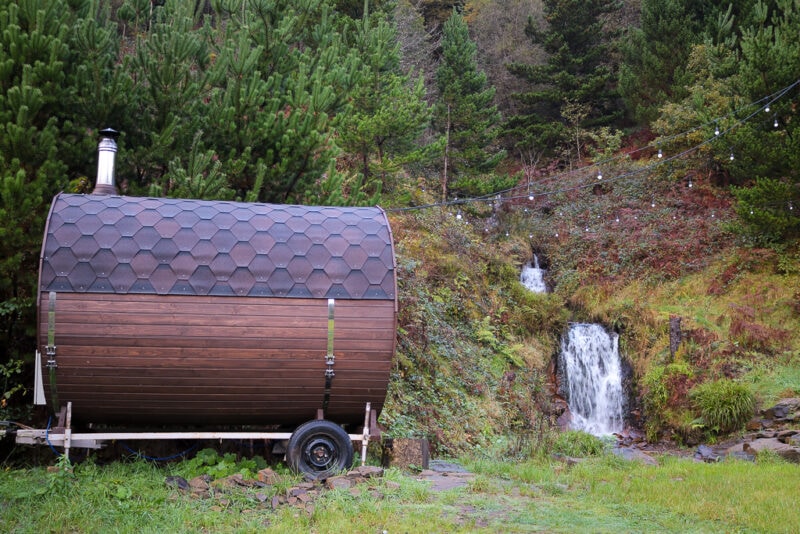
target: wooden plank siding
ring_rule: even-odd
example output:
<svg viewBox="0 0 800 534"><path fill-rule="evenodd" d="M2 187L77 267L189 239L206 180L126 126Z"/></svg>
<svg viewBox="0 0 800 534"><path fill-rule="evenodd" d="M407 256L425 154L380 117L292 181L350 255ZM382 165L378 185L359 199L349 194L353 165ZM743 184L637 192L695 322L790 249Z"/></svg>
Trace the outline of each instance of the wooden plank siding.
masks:
<svg viewBox="0 0 800 534"><path fill-rule="evenodd" d="M297 424L314 418L323 401L328 340L328 299L261 297L225 297L137 294L65 293L57 293L55 310L56 386L59 403L73 402L73 419L80 423L148 423L214 425L245 424ZM335 300L334 339L335 370L326 417L341 423L361 424L366 401L379 412L385 399L395 342L396 305L393 300L350 300ZM48 292L41 292L39 342L42 353L47 342ZM51 398L48 369L44 368L46 395Z"/></svg>

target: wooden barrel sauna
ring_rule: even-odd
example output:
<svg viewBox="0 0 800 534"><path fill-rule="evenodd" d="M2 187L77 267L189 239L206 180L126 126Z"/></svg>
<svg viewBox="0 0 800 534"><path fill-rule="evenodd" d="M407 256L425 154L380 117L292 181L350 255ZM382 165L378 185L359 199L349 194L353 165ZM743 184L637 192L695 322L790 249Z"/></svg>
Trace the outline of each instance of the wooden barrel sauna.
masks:
<svg viewBox="0 0 800 534"><path fill-rule="evenodd" d="M45 398L54 411L71 401L73 420L77 423L191 425L295 425L314 419L322 408L326 418L339 424L362 424L367 401L379 414L386 394L396 335L396 279L392 234L384 211L375 207L318 207L100 195L59 194L54 200L47 221L40 265L38 334Z"/></svg>

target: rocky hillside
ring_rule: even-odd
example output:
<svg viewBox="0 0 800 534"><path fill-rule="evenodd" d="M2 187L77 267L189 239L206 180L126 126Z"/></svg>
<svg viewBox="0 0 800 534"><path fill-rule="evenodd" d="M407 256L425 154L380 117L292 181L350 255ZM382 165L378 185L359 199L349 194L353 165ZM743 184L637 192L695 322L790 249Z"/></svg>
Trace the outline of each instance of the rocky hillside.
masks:
<svg viewBox="0 0 800 534"><path fill-rule="evenodd" d="M738 236L728 188L713 177L694 174L689 181L666 168L629 175L629 170L617 169L620 177L585 186L596 176L578 172L561 176L560 193L529 198L522 187L499 199L390 213L397 246L400 287L400 322L398 354L383 422L394 436L427 435L441 451L456 452L474 448L512 454L527 454L546 446L557 415L550 374L561 336L569 321L596 321L619 333L622 356L632 367L630 421L651 440L670 439L689 444L734 430L713 424L696 392L702 384L741 384L750 396L749 415L765 403L800 394L800 251L797 245L758 249ZM550 294L532 294L518 282L520 269L535 253L548 271ZM681 343L670 352L669 318L680 319ZM422 206L432 199L418 191L416 201Z"/></svg>

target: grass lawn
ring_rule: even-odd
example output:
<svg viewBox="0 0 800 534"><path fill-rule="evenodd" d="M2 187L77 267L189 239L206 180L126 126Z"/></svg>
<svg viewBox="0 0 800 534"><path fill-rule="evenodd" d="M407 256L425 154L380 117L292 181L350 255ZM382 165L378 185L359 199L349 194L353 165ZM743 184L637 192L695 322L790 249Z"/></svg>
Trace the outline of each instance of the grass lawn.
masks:
<svg viewBox="0 0 800 534"><path fill-rule="evenodd" d="M90 462L75 465L72 472L45 468L5 469L0 473L0 529L4 532L336 532L651 532L795 532L800 521L800 466L766 458L756 463L733 461L709 464L665 456L655 468L606 455L587 459L571 467L559 462L544 461L508 462L469 459L464 462L475 475L466 487L438 492L413 476L391 468L381 477L348 489L325 490L304 508L285 505L272 509L271 496L283 494L300 479L279 468L283 483L265 487L212 490L210 496L200 499L165 484L166 476L194 476L197 468L186 461L159 467L141 460L98 466Z"/></svg>

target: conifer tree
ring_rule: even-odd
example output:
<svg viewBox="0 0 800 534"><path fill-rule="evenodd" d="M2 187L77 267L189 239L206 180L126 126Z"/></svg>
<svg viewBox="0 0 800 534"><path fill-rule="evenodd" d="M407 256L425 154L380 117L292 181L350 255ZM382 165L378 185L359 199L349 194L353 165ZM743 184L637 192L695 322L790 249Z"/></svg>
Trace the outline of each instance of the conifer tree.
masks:
<svg viewBox="0 0 800 534"><path fill-rule="evenodd" d="M510 71L530 83L531 90L515 95L526 108L524 113L510 118L506 129L508 134L517 140L517 146L524 147L534 146L542 152L568 142L571 136L569 129L572 122L583 128L610 124L619 117L614 80L614 66L611 61L613 35L604 29L603 16L620 8L617 0L544 0L546 28L540 29L529 19L526 32L535 44L540 44L548 55L546 64L511 64ZM567 105L580 110L575 119L565 116L564 110Z"/></svg>
<svg viewBox="0 0 800 534"><path fill-rule="evenodd" d="M619 89L632 115L640 121L649 122L657 117L659 106L668 101L675 101L687 95L683 86L688 82L685 69L692 45L700 41L699 26L687 9L685 0L643 0L641 4L641 26L631 29L621 42L622 62L619 75Z"/></svg>
<svg viewBox="0 0 800 534"><path fill-rule="evenodd" d="M5 2L0 5L0 339L0 376L5 375L23 358L32 359L34 340L36 281L44 220L53 195L68 188L70 179L78 179L85 175L93 160L91 156L96 146L88 121L103 116L87 104L89 100L108 101L114 98L108 88L110 67L115 51L107 39L111 30L103 13L93 11L97 4L89 1L29 0L25 2ZM6 380L0 398L7 402L15 388L12 380Z"/></svg>
<svg viewBox="0 0 800 534"><path fill-rule="evenodd" d="M359 60L343 40L342 29L348 19L334 12L329 1L306 0L284 1L258 0L220 0L218 15L224 19L224 34L213 53L215 66L222 76L208 98L207 146L217 149L233 189L242 192L250 191L259 170L263 171L263 187L259 192L259 200L278 202L303 202L305 193L330 172L337 153L333 121L336 115L350 110L349 96L358 78Z"/></svg>
<svg viewBox="0 0 800 534"><path fill-rule="evenodd" d="M337 119L340 146L349 154L359 159L355 165L360 175L360 185L369 187L370 181L377 179L381 188L393 186L393 176L399 169L400 164L418 160L424 151L417 149L420 136L429 123L430 113L425 98L425 91L422 78L413 79L400 71L400 47L396 39L396 31L383 14L370 14L365 1L364 18L356 23L354 48L360 59L359 82L352 94L352 109Z"/></svg>
<svg viewBox="0 0 800 534"><path fill-rule="evenodd" d="M486 74L478 69L476 56L477 48L474 41L470 40L468 27L461 14L454 10L444 25L442 39L442 57L435 76L440 97L435 112L436 129L445 139L443 170L443 196L447 196L448 189L471 195L488 193L494 188L491 179L480 179L493 171L505 154L495 146L500 119L500 115L493 101L495 90L488 83Z"/></svg>
<svg viewBox="0 0 800 534"><path fill-rule="evenodd" d="M738 80L742 94L751 101L758 101L763 105L769 105L769 112L765 107L760 120L751 120L733 132L730 142L738 154L730 172L745 186L733 189L738 201L737 211L744 222L747 231L763 241L782 241L800 236L800 133L798 127L800 100L800 24L800 6L795 0L777 0L775 9L770 9L769 3L760 1L754 6L752 15L753 25L742 30ZM760 100L767 95L782 96L773 102Z"/></svg>

